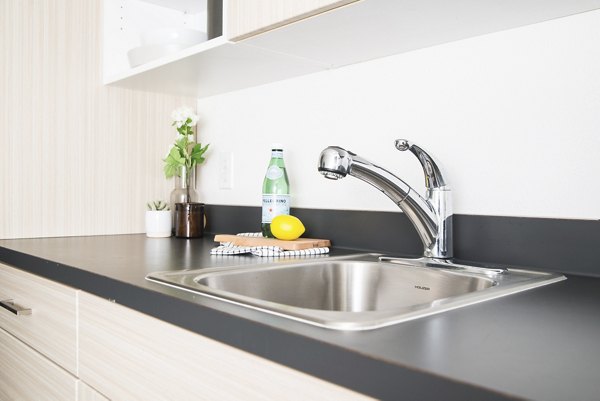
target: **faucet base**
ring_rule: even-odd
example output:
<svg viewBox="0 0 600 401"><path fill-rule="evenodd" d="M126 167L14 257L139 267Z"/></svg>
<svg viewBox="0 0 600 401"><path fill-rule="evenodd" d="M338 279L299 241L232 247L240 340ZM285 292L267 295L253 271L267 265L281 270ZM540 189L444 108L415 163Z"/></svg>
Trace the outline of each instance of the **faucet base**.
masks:
<svg viewBox="0 0 600 401"><path fill-rule="evenodd" d="M382 262L393 263L406 266L419 267L430 267L448 269L464 272L484 275L493 277L497 275L506 273L509 269L507 267L484 264L473 264L471 261L469 265L455 262L453 259L423 257L419 258L405 258L386 256L380 256L378 261Z"/></svg>

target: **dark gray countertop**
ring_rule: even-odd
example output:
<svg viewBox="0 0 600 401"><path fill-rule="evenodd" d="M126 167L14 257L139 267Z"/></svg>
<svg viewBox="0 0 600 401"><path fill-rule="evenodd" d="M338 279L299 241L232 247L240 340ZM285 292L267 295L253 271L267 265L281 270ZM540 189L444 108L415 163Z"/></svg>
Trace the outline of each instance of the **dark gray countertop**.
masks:
<svg viewBox="0 0 600 401"><path fill-rule="evenodd" d="M24 270L103 297L177 325L316 376L382 399L437 400L496 400L519 399L552 400L600 400L600 279L568 275L568 280L506 297L372 331L348 332L327 330L148 282L143 278L150 272L262 263L262 259L251 256L211 256L212 237L197 240L151 239L137 235L0 240L0 261ZM333 249L331 255L343 255L352 251Z"/></svg>

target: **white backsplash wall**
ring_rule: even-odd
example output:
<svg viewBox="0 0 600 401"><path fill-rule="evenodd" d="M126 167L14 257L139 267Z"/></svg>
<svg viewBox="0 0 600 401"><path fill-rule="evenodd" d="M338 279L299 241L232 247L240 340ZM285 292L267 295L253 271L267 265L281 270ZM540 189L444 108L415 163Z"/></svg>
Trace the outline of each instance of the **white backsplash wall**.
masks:
<svg viewBox="0 0 600 401"><path fill-rule="evenodd" d="M212 143L207 163L200 169L200 192L205 202L213 204L259 206L262 181L270 156L270 142L282 142L286 145L285 158L292 189L292 207L394 211L398 208L381 193L354 178L332 181L323 178L316 172L317 156L327 145L339 145L392 170L421 192L424 185L420 165L411 153L400 153L392 146L395 138L407 138L422 146L441 161L453 190L455 213L469 214L590 219L600 219L600 187L597 176L600 171L600 10L521 28L478 37L249 89L198 100L198 110L201 116L200 140ZM231 151L234 161L234 189L220 189L220 157Z"/></svg>
<svg viewBox="0 0 600 401"><path fill-rule="evenodd" d="M143 232L146 201L158 198L167 199L174 184L164 179L161 160L175 137L175 131L170 125L170 112L183 103L193 105L195 99L138 92L102 85L102 0L2 0L0 8L0 238L92 235Z"/></svg>

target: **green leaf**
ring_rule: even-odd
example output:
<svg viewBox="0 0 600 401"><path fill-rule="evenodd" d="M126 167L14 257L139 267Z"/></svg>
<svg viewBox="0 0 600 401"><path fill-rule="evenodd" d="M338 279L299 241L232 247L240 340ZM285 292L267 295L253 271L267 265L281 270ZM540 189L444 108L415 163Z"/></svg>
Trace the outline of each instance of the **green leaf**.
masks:
<svg viewBox="0 0 600 401"><path fill-rule="evenodd" d="M163 170L167 179L171 178L176 175L179 175L180 167L192 168L197 164L202 164L205 160L203 154L207 151L209 144L202 148L201 144L197 144L193 141L188 140L188 136L183 136L176 140L174 145L167 156L164 160L165 164Z"/></svg>
<svg viewBox="0 0 600 401"><path fill-rule="evenodd" d="M171 178L179 173L179 168L185 165L185 159L181 157L179 149L173 147L164 161L165 163L164 168L164 172L167 179Z"/></svg>
<svg viewBox="0 0 600 401"><path fill-rule="evenodd" d="M183 164L185 161L185 155L183 155L181 150L177 147L173 147L169 153L167 159L172 158L175 162Z"/></svg>
<svg viewBox="0 0 600 401"><path fill-rule="evenodd" d="M200 143L197 143L193 148L191 154L191 159L194 164L200 164L204 162L205 161L205 157L203 157L204 153L208 150L209 144L203 147Z"/></svg>
<svg viewBox="0 0 600 401"><path fill-rule="evenodd" d="M176 165L166 163L164 167L165 178L169 179L176 175L178 171L178 166L174 166Z"/></svg>

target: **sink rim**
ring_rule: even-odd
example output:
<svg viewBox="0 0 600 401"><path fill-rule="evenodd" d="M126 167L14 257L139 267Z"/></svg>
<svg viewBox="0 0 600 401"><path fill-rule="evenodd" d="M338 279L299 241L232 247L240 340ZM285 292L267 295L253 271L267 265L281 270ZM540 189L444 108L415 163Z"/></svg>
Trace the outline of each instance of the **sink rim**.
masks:
<svg viewBox="0 0 600 401"><path fill-rule="evenodd" d="M409 306L379 311L338 311L311 309L273 302L211 287L197 282L202 278L276 269L303 268L336 261L386 263L378 261L381 254L364 253L336 257L328 256L306 260L281 260L271 263L250 266L244 265L178 271L156 272L146 275L147 280L196 294L293 320L328 329L355 331L376 329L490 300L565 280L566 276L556 273L544 272L512 268L507 269L505 274L484 270L479 273L471 271L469 264L469 271L448 267L429 267L425 258L412 259L400 258L405 263L414 262L413 266L397 266L406 269L424 269L443 274L453 274L492 281L492 286L481 290Z"/></svg>

